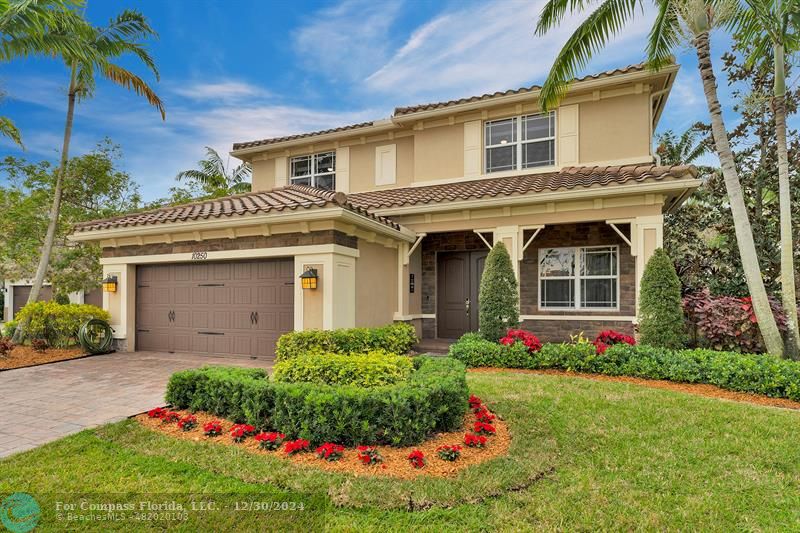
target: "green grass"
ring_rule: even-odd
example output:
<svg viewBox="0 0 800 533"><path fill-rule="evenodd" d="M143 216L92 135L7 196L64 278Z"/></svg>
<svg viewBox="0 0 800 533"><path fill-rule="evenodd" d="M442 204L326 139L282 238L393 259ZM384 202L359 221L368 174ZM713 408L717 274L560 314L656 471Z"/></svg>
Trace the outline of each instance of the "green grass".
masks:
<svg viewBox="0 0 800 533"><path fill-rule="evenodd" d="M178 495L169 498L187 502L191 495L211 495L221 506L236 500L301 501L306 509L294 512L189 512L190 521L179 525L188 530L268 527L285 530L382 531L405 530L432 531L552 529L569 530L795 530L800 528L800 450L797 437L800 420L799 412L723 401L620 383L597 382L584 379L503 372L469 374L470 388L507 420L514 435L510 456L468 470L454 480L421 479L400 482L374 478L357 478L300 468L269 457L253 456L232 447L172 440L126 421L82 433L0 462L0 495L18 491L31 492L43 505L42 530L63 529L50 509L57 499L75 500L71 493L115 494L113 501L143 493ZM89 523L82 528L113 529L113 523ZM145 524L116 524L117 529L132 529ZM409 501L423 510L408 512Z"/></svg>

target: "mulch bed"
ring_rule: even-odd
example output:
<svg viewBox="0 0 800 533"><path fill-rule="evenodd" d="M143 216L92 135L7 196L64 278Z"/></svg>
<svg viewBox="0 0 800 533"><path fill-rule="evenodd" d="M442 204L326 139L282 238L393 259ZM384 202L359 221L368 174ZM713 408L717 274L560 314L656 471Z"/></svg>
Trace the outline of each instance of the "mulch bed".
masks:
<svg viewBox="0 0 800 533"><path fill-rule="evenodd" d="M312 446L309 451L287 456L282 447L275 451L262 450L252 436L248 437L241 443L235 443L229 435L233 422L201 412L194 413L198 422L198 426L189 431L183 431L174 423L164 423L159 419L150 419L146 413L133 418L146 427L173 437L196 442L209 441L224 445L240 447L253 454L272 455L303 466L361 476L378 476L411 479L421 476L440 477L452 477L465 468L508 454L511 438L507 424L497 417L493 422L497 435L487 437L487 445L483 448L469 448L464 443L465 429L455 432L438 434L417 446L403 447L375 446L383 457L383 463L367 467L358 460L356 448L346 448L342 458L337 461L327 461L317 457ZM453 462L443 460L438 457L435 449L444 444L455 444L462 447L460 458ZM223 429L222 435L215 437L205 437L202 428L204 424L214 420L220 421ZM427 465L420 469L413 468L408 460L408 455L415 450L423 451ZM469 411L465 416L464 427L471 429L476 417ZM186 411L177 411L182 416L190 413Z"/></svg>
<svg viewBox="0 0 800 533"><path fill-rule="evenodd" d="M756 394L731 391L707 384L701 384L683 383L623 376L611 376L599 374L590 374L548 369L538 370L491 368L475 368L467 371L472 372L513 372L548 375L575 377L600 381L629 383L648 387L668 390L712 398L749 403L766 406L800 410L800 402L787 399L770 397Z"/></svg>
<svg viewBox="0 0 800 533"><path fill-rule="evenodd" d="M44 352L41 353L26 345L18 345L6 356L0 356L0 370L4 370L20 368L48 363L68 360L82 357L87 354L81 347L63 349L49 348Z"/></svg>

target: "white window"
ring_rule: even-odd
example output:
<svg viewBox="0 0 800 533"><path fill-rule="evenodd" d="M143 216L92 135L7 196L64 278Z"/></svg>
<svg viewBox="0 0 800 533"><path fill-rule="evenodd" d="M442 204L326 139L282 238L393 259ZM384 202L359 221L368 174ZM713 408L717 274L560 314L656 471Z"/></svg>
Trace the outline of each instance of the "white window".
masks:
<svg viewBox="0 0 800 533"><path fill-rule="evenodd" d="M292 184L309 186L329 190L335 190L335 171L336 153L332 151L317 154L295 157L291 158L290 165L290 179Z"/></svg>
<svg viewBox="0 0 800 533"><path fill-rule="evenodd" d="M535 114L485 122L485 167L487 173L493 172L523 169L544 166L551 166L555 164L555 114L551 112L546 114Z"/></svg>
<svg viewBox="0 0 800 533"><path fill-rule="evenodd" d="M619 298L619 255L617 246L595 246L591 247L559 248L544 248L539 250L539 307L545 309L617 309Z"/></svg>

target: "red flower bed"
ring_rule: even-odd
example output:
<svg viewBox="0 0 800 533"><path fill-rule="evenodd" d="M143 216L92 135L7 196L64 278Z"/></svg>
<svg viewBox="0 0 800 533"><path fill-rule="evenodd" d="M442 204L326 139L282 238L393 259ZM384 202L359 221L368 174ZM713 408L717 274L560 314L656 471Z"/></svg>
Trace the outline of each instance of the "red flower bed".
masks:
<svg viewBox="0 0 800 533"><path fill-rule="evenodd" d="M491 424L479 421L476 421L473 430L475 434L482 435L496 435L496 428Z"/></svg>
<svg viewBox="0 0 800 533"><path fill-rule="evenodd" d="M483 422L489 423L493 421L495 417L485 406L481 406L481 408L474 413L477 420Z"/></svg>
<svg viewBox="0 0 800 533"><path fill-rule="evenodd" d="M469 447L481 448L485 447L487 441L486 437L482 435L478 435L467 433L464 438L464 443Z"/></svg>
<svg viewBox="0 0 800 533"><path fill-rule="evenodd" d="M358 446L357 450L358 452L358 458L361 463L367 466L374 465L383 462L383 457L374 446Z"/></svg>
<svg viewBox="0 0 800 533"><path fill-rule="evenodd" d="M256 435L254 438L262 449L271 450L276 450L282 445L285 439L285 435L283 433L273 432L263 432Z"/></svg>
<svg viewBox="0 0 800 533"><path fill-rule="evenodd" d="M171 423L179 421L181 415L174 411L166 411L161 418L163 423Z"/></svg>
<svg viewBox="0 0 800 533"><path fill-rule="evenodd" d="M222 431L222 426L220 422L215 420L204 424L203 429L204 434L208 437L213 437L221 435Z"/></svg>
<svg viewBox="0 0 800 533"><path fill-rule="evenodd" d="M252 425L244 424L234 424L230 430L230 434L234 442L243 442L247 436L249 436L255 433L255 429Z"/></svg>
<svg viewBox="0 0 800 533"><path fill-rule="evenodd" d="M197 418L193 415L186 415L179 419L177 424L180 429L184 431L189 431L193 429L197 426Z"/></svg>
<svg viewBox="0 0 800 533"><path fill-rule="evenodd" d="M292 455L303 451L307 451L310 445L309 441L304 439L297 439L293 441L289 441L285 443L284 450L287 455Z"/></svg>
<svg viewBox="0 0 800 533"><path fill-rule="evenodd" d="M636 343L635 339L628 335L612 330L606 330L599 333L593 342L599 355L605 352L607 348L615 344L624 343L631 345L635 345Z"/></svg>
<svg viewBox="0 0 800 533"><path fill-rule="evenodd" d="M167 413L167 409L166 409L162 407L158 407L158 408L151 409L147 414L149 418L154 418L163 419L164 415Z"/></svg>
<svg viewBox="0 0 800 533"><path fill-rule="evenodd" d="M522 342L528 349L531 354L540 350L542 346L542 344L538 338L532 333L521 329L509 329L505 337L501 338L499 342L504 345L511 345L518 341Z"/></svg>
<svg viewBox="0 0 800 533"><path fill-rule="evenodd" d="M339 459L343 456L344 446L332 443L325 443L316 449L316 453L319 458L329 461L335 461Z"/></svg>
<svg viewBox="0 0 800 533"><path fill-rule="evenodd" d="M473 394L474 395L470 395L469 400L468 399L470 409L474 412L481 408L482 406L482 400L478 397Z"/></svg>
<svg viewBox="0 0 800 533"><path fill-rule="evenodd" d="M452 462L456 460L460 457L462 448L457 445L443 445L437 448L437 455L443 460Z"/></svg>
<svg viewBox="0 0 800 533"><path fill-rule="evenodd" d="M419 450L414 450L408 455L408 459L412 467L416 469L420 469L424 467L426 463L423 452Z"/></svg>

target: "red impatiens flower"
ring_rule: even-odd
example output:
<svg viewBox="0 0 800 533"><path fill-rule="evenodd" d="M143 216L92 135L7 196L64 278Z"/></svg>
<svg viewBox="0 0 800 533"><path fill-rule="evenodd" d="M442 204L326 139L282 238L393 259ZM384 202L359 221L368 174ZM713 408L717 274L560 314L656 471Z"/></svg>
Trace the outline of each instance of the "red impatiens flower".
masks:
<svg viewBox="0 0 800 533"><path fill-rule="evenodd" d="M474 428L473 430L475 434L482 435L496 435L496 428L491 424L479 421L475 421Z"/></svg>
<svg viewBox="0 0 800 533"><path fill-rule="evenodd" d="M285 440L285 436L283 433L273 432L263 432L256 435L254 438L262 449L271 450L277 450Z"/></svg>
<svg viewBox="0 0 800 533"><path fill-rule="evenodd" d="M165 414L167 413L167 409L163 408L164 407L159 407L157 408L151 409L147 414L149 418L155 418L162 419Z"/></svg>
<svg viewBox="0 0 800 533"><path fill-rule="evenodd" d="M461 446L455 445L442 445L437 448L437 453L439 457L443 460L451 462L457 460L460 456L462 450Z"/></svg>
<svg viewBox="0 0 800 533"><path fill-rule="evenodd" d="M161 418L163 423L170 423L177 422L181 417L180 413L173 411L166 411Z"/></svg>
<svg viewBox="0 0 800 533"><path fill-rule="evenodd" d="M414 469L420 469L424 467L426 463L423 452L419 450L414 450L408 455L408 459Z"/></svg>
<svg viewBox="0 0 800 533"><path fill-rule="evenodd" d="M528 349L529 353L533 353L539 351L543 345L540 341L533 333L520 329L509 329L505 337L501 338L499 342L504 345L512 345L516 342L522 342Z"/></svg>
<svg viewBox="0 0 800 533"><path fill-rule="evenodd" d="M491 422L495 419L495 415L492 414L485 406L481 406L481 408L475 412L476 420L487 423Z"/></svg>
<svg viewBox="0 0 800 533"><path fill-rule="evenodd" d="M636 342L634 338L628 335L612 330L606 330L599 333L593 342L596 348L597 354L602 354L611 346L622 343L632 345L636 345Z"/></svg>
<svg viewBox="0 0 800 533"><path fill-rule="evenodd" d="M358 458L361 463L368 466L377 464L383 462L383 458L376 448L372 446L358 446L357 450L358 452Z"/></svg>
<svg viewBox="0 0 800 533"><path fill-rule="evenodd" d="M255 429L252 425L244 424L236 424L230 428L230 434L234 442L240 442L244 441L246 437L251 435L255 433Z"/></svg>
<svg viewBox="0 0 800 533"><path fill-rule="evenodd" d="M473 394L474 395L470 395L469 400L468 399L470 409L474 412L481 408L482 407L482 403L481 399Z"/></svg>
<svg viewBox="0 0 800 533"><path fill-rule="evenodd" d="M292 455L304 451L308 450L310 443L308 440L302 439L297 439L293 441L289 441L285 443L284 450L287 455Z"/></svg>
<svg viewBox="0 0 800 533"><path fill-rule="evenodd" d="M336 461L340 459L343 455L344 450L344 446L332 443L325 443L315 450L317 455L320 459L324 459L330 461Z"/></svg>
<svg viewBox="0 0 800 533"><path fill-rule="evenodd" d="M198 423L197 418L193 415L185 415L178 421L177 425L181 430L185 431L189 431L196 427Z"/></svg>
<svg viewBox="0 0 800 533"><path fill-rule="evenodd" d="M482 435L478 435L467 433L464 438L464 443L469 447L484 448L488 439Z"/></svg>
<svg viewBox="0 0 800 533"><path fill-rule="evenodd" d="M222 426L220 422L216 420L204 424L203 429L204 434L208 437L213 437L221 435L222 431Z"/></svg>

